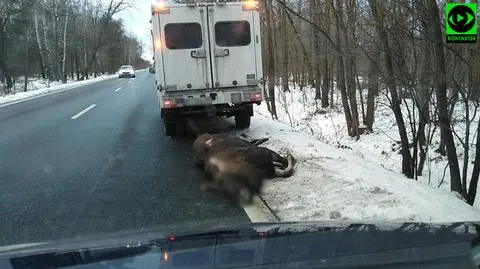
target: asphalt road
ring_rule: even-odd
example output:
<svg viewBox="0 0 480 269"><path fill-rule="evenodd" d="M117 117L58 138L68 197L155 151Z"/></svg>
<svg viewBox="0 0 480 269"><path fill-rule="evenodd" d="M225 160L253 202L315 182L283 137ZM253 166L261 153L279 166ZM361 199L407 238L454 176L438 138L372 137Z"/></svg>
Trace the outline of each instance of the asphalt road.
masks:
<svg viewBox="0 0 480 269"><path fill-rule="evenodd" d="M12 244L97 235L114 232L133 231L144 229L226 223L250 222L243 209L234 207L217 194L199 191L203 173L191 163L191 138L183 137L172 139L163 135L163 124L159 113L153 75L144 71L138 73L135 79L112 79L0 108L0 246Z"/></svg>

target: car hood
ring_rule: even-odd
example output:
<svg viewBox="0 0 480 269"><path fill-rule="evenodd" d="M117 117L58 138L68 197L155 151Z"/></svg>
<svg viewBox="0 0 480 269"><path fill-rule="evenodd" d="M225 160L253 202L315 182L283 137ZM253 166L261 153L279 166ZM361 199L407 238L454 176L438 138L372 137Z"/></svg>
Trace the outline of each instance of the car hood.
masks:
<svg viewBox="0 0 480 269"><path fill-rule="evenodd" d="M175 254L184 257L176 262L191 260L196 257L203 261L208 260L212 262L195 268L232 268L239 265L217 264L229 259L212 256L228 254L232 258L239 250L244 256L242 267L256 268L273 263L306 268L315 267L336 266L347 269L349 265L376 266L387 269L389 264L401 265L417 263L425 265L429 262L449 265L455 268L475 268L476 257L480 251L477 249L480 223L358 223L336 222L278 222L276 223L259 223L247 225L225 225L197 227L193 229L174 228L170 229L157 229L79 238L52 242L40 242L27 245L6 246L0 249L0 268L24 268L31 264L49 264L44 268L109 268L113 265L117 268L159 268L162 263L162 252L172 241L181 242L182 248L176 250ZM251 260L246 253L254 254L255 259ZM179 265L172 268L185 268Z"/></svg>

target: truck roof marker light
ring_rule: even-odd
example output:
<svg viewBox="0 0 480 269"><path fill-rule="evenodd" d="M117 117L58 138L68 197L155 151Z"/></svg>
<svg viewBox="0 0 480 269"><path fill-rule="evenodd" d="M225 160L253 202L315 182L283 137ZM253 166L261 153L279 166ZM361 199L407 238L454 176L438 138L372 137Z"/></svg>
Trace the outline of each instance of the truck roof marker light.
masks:
<svg viewBox="0 0 480 269"><path fill-rule="evenodd" d="M253 0L248 0L244 2L242 8L245 11L257 10L259 9L258 2Z"/></svg>
<svg viewBox="0 0 480 269"><path fill-rule="evenodd" d="M154 14L158 13L159 14L169 14L170 12L170 10L166 5L164 1L156 1L156 2L152 4L152 13Z"/></svg>
<svg viewBox="0 0 480 269"><path fill-rule="evenodd" d="M185 0L186 5L189 7L195 7L196 5L195 0Z"/></svg>

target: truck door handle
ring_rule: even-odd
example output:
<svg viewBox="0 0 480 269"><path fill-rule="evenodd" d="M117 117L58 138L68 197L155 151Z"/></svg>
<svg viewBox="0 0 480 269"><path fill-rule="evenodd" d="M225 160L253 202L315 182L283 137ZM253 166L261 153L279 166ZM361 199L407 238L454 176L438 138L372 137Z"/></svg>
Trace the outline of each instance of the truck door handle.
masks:
<svg viewBox="0 0 480 269"><path fill-rule="evenodd" d="M191 53L191 57L194 58L206 58L206 51L205 49L202 49L198 50L192 50Z"/></svg>
<svg viewBox="0 0 480 269"><path fill-rule="evenodd" d="M215 55L215 57L224 57L229 56L229 49L220 49L216 48L214 53Z"/></svg>

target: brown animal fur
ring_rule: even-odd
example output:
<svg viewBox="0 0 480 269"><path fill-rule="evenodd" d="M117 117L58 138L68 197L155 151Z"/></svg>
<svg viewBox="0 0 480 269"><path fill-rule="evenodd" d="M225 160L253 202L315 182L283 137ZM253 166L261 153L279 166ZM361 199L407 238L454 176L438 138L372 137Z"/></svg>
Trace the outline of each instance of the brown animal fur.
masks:
<svg viewBox="0 0 480 269"><path fill-rule="evenodd" d="M207 174L210 174L212 181L205 183L202 187L202 189L214 189L222 191L232 202L238 205L247 204L251 204L252 200L255 195L260 195L265 176L264 172L258 169L249 163L241 156L232 157L229 152L223 151L207 156L205 162L205 170Z"/></svg>
<svg viewBox="0 0 480 269"><path fill-rule="evenodd" d="M233 202L237 204L248 204L252 202L253 196L260 195L264 180L267 178L280 177L289 177L293 172L294 158L290 154L285 158L268 148L255 146L251 144L259 144L265 142L265 138L257 141L248 142L241 139L224 134L217 135L207 134L203 134L197 138L193 144L194 150L199 162L203 163L206 179L209 181L203 185L201 189L215 189L221 191Z"/></svg>
<svg viewBox="0 0 480 269"><path fill-rule="evenodd" d="M264 156L261 160L267 162L267 166L263 167L265 168L269 167L271 178L274 174L273 166L269 166L268 163L275 162L278 167L286 168L289 164L288 159L281 156L277 153L267 148L257 146L269 140L265 138L251 141L251 142L246 141L237 137L233 137L227 134L210 134L206 133L201 135L193 142L193 146L195 158L195 164L200 167L202 167L204 162L204 158L207 153L212 154L216 152L222 151L228 148L247 148L249 149L242 150L243 154L248 153L252 157L261 155ZM256 161L255 161L254 165L261 169L262 165ZM270 157L266 157L266 155L271 155ZM277 165L282 163L282 166ZM252 161L255 159L249 159Z"/></svg>
<svg viewBox="0 0 480 269"><path fill-rule="evenodd" d="M197 166L202 167L204 163L204 159L205 151L206 147L210 147L215 146L216 150L221 150L228 147L246 147L257 146L263 143L269 139L265 138L249 141L247 141L237 137L233 137L227 134L213 134L205 133L197 137L193 144L195 163Z"/></svg>

